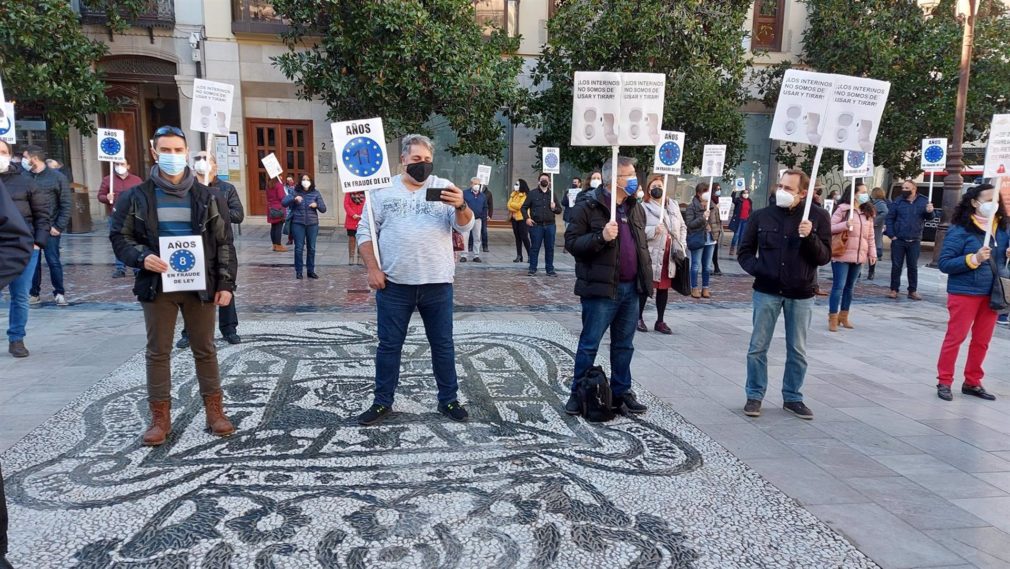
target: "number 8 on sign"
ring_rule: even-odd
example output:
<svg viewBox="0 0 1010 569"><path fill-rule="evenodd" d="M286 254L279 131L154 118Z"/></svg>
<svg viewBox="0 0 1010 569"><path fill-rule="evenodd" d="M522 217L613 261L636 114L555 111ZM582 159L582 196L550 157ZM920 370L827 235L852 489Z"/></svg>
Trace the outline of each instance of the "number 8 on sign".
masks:
<svg viewBox="0 0 1010 569"><path fill-rule="evenodd" d="M183 249L172 253L169 260L169 264L174 271L182 273L188 272L194 268L196 259L194 254L187 250Z"/></svg>

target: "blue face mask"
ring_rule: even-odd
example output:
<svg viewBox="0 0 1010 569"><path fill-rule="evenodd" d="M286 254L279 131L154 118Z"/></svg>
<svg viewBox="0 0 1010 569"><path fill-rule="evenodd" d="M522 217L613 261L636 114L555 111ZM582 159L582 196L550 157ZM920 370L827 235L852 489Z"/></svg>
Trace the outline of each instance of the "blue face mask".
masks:
<svg viewBox="0 0 1010 569"><path fill-rule="evenodd" d="M637 178L629 178L626 182L625 191L628 195L632 195L636 193L638 189L638 182Z"/></svg>
<svg viewBox="0 0 1010 569"><path fill-rule="evenodd" d="M859 194L857 197L857 202L860 204L864 204L868 202L870 197L868 194L862 193L864 194Z"/></svg>
<svg viewBox="0 0 1010 569"><path fill-rule="evenodd" d="M186 154L166 154L158 154L158 165L160 170L166 174L172 176L177 175L183 172L187 165Z"/></svg>

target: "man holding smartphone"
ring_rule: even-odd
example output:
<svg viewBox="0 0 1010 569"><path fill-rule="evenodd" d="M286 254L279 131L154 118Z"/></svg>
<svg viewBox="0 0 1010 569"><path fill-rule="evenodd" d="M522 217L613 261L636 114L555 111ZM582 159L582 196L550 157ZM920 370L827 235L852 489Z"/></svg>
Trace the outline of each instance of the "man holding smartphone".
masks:
<svg viewBox="0 0 1010 569"><path fill-rule="evenodd" d="M453 337L453 286L455 263L452 242L452 230L465 234L474 226L474 213L467 207L462 191L449 181L433 176L433 145L429 137L414 134L403 138L401 153L402 174L392 177L391 187L370 191L368 197L374 218L362 217L357 230L359 254L367 269L369 286L376 291L377 319L379 344L376 353L376 374L373 404L357 418L360 425L374 425L391 413L396 388L398 384L402 351L411 317L415 310L420 313L431 349L433 370L438 390L438 411L455 421L465 421L468 415L457 399L458 385ZM377 242L381 261L380 265L373 251L373 238Z"/></svg>

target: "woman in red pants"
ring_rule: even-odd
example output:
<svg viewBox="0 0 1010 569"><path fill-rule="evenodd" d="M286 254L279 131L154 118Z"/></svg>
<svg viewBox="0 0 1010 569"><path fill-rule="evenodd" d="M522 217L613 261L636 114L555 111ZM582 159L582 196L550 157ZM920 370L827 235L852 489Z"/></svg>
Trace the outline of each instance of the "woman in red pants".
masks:
<svg viewBox="0 0 1010 569"><path fill-rule="evenodd" d="M994 284L994 268L1001 272L1005 271L1008 245L1007 220L1001 201L993 202L994 187L990 184L982 184L965 192L955 212L943 244L939 260L939 269L948 275L947 285L949 318L947 331L940 352L938 363L938 397L947 401L952 400L951 387L960 346L971 332L971 337L961 393L992 401L996 398L982 387L984 372L982 367L997 319L997 312L990 307L990 297ZM990 221L993 225L989 242L985 243L986 228Z"/></svg>

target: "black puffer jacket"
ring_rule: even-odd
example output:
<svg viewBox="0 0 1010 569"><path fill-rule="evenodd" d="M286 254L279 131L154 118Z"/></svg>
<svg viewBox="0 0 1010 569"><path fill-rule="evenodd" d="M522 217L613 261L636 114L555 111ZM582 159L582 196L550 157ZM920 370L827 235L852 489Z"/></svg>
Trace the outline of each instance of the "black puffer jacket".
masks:
<svg viewBox="0 0 1010 569"><path fill-rule="evenodd" d="M553 199L553 190L546 192L542 191L539 187L531 188L521 209L524 219L532 219L536 225L550 225L556 223L555 215L563 212L558 201ZM554 205L552 208L552 201Z"/></svg>
<svg viewBox="0 0 1010 569"><path fill-rule="evenodd" d="M228 207L230 220L231 223L240 224L244 221L244 209L237 191L234 185L217 177L210 184L211 190L216 192L225 199Z"/></svg>
<svg viewBox="0 0 1010 569"><path fill-rule="evenodd" d="M0 289L6 288L12 281L20 276L31 259L32 253L32 237L29 229L20 215L16 212L16 208L8 193L0 182Z"/></svg>
<svg viewBox="0 0 1010 569"><path fill-rule="evenodd" d="M602 235L603 228L610 220L610 201L602 186L581 194L572 210L571 222L565 233L565 248L576 258L576 277L575 294L581 297L600 297L615 298L619 281L619 265L620 237L606 243ZM652 265L645 232L646 214L642 205L634 201L629 213L629 221L637 253L637 287L639 294L652 296L653 288Z"/></svg>
<svg viewBox="0 0 1010 569"><path fill-rule="evenodd" d="M110 239L117 258L130 267L139 269L133 291L141 302L152 302L161 289L161 275L143 268L145 258L152 253L160 256L157 207L154 183L149 177L144 183L129 190L117 198L110 235ZM203 237L207 288L199 293L203 302L212 302L217 291L234 291L236 286L237 260L230 223L225 215L228 209L223 197L213 195L209 188L195 181L190 191L193 232Z"/></svg>
<svg viewBox="0 0 1010 569"><path fill-rule="evenodd" d="M70 221L72 206L72 191L68 179L57 170L47 167L38 173L22 170L22 174L34 181L38 191L46 195L49 205L49 217L51 226L55 228L62 233L66 232Z"/></svg>
<svg viewBox="0 0 1010 569"><path fill-rule="evenodd" d="M38 190L33 180L26 176L22 175L22 167L12 162L7 171L0 173L0 180L4 184L16 207L33 233L34 243L43 249L48 239L51 226L50 221L50 207L48 194Z"/></svg>

